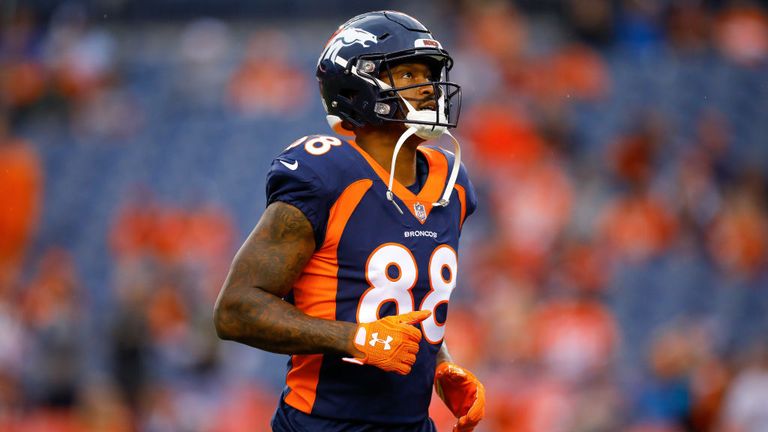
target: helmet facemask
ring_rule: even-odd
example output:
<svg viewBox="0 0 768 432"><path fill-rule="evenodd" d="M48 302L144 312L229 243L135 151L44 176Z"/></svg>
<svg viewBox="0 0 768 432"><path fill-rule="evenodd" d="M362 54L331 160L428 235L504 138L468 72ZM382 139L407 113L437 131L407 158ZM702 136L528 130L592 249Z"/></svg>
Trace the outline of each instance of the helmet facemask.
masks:
<svg viewBox="0 0 768 432"><path fill-rule="evenodd" d="M403 123L417 129L417 135L424 139L432 139L438 137L449 128L456 127L460 113L461 95L460 87L448 80L448 73L452 65L450 57L441 53L425 53L413 51L394 55L366 55L355 59L355 67L349 71L375 87L376 96L373 110L377 119L383 122ZM429 67L432 76L438 78L429 82L397 87L391 85L379 78L383 74L391 84L394 80L391 69L401 63L425 63ZM431 98L434 103L434 110L430 109L417 110L400 92L424 87L432 87L431 95L419 103L422 104Z"/></svg>

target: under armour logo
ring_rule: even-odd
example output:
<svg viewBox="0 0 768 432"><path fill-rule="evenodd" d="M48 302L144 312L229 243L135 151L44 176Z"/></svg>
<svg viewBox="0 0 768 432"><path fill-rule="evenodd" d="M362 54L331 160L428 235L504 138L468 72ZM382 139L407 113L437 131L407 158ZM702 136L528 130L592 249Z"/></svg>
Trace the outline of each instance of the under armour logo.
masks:
<svg viewBox="0 0 768 432"><path fill-rule="evenodd" d="M384 350L390 350L391 348L390 342L391 343L393 339L393 337L388 335L386 340L378 338L378 332L374 332L371 336L372 336L371 341L370 339L369 345L373 347L379 342L384 344Z"/></svg>

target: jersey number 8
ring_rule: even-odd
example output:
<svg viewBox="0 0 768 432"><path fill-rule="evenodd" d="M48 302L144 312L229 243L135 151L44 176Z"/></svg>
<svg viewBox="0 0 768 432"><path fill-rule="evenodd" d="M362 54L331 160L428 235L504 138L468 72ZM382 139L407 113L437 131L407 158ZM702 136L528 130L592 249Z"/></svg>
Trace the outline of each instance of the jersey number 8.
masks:
<svg viewBox="0 0 768 432"><path fill-rule="evenodd" d="M295 141L283 150L286 151L303 144L306 151L312 155L319 156L326 153L334 146L341 146L342 142L336 137L326 136L321 135L319 136L315 136L311 138L308 136L303 137Z"/></svg>
<svg viewBox="0 0 768 432"><path fill-rule="evenodd" d="M414 310L415 304L412 292L418 279L418 270L416 261L409 249L399 243L387 243L378 247L369 257L366 264L366 276L370 287L361 297L357 313L357 319L359 323L371 322L379 319L379 311L382 305L389 302L395 302L397 314L405 314ZM429 279L431 289L419 306L419 310L429 310L433 315L422 322L422 327L425 339L433 344L439 344L443 339L445 330L444 323L438 323L434 312L440 305L448 303L450 295L456 284L457 264L457 254L449 245L440 245L433 252L430 258L428 269Z"/></svg>

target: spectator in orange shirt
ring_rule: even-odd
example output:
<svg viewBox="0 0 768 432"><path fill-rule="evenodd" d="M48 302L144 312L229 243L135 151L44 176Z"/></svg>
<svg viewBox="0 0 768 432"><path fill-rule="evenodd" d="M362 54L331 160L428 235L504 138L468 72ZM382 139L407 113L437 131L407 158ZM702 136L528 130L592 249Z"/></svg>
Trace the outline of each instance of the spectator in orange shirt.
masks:
<svg viewBox="0 0 768 432"><path fill-rule="evenodd" d="M568 380L578 380L594 376L602 369L611 363L618 341L618 326L611 312L599 302L582 293L573 299L565 298L544 304L535 311L531 318L531 326L533 349L536 356L555 376Z"/></svg>
<svg viewBox="0 0 768 432"><path fill-rule="evenodd" d="M28 142L12 135L7 114L0 110L0 285L8 286L16 283L18 274L22 265L27 247L36 230L41 207L43 187L43 171L37 152Z"/></svg>
<svg viewBox="0 0 768 432"><path fill-rule="evenodd" d="M286 53L295 51L290 47L290 40L282 33L275 31L263 31L253 35L249 42L245 59L230 79L228 91L229 101L233 108L241 113L249 116L282 115L294 116L303 112L307 107L305 96L308 92L308 84L297 68L291 64L291 59L287 58Z"/></svg>
<svg viewBox="0 0 768 432"><path fill-rule="evenodd" d="M725 194L725 204L720 208L720 212L715 218L714 224L709 231L709 248L717 263L724 271L733 276L752 276L765 269L766 262L768 258L768 214L764 201L766 180L759 171L747 171L730 192Z"/></svg>
<svg viewBox="0 0 768 432"><path fill-rule="evenodd" d="M650 189L656 175L658 150L665 136L663 126L658 118L649 114L642 121L637 130L621 138L618 143L612 156L612 167L616 176L623 184L626 191L603 208L597 227L598 237L609 252L615 253L619 257L641 260L649 258L663 252L670 246L678 231L677 222L664 201Z"/></svg>
<svg viewBox="0 0 768 432"><path fill-rule="evenodd" d="M768 14L756 5L751 5L747 2L733 2L734 6L726 9L717 19L714 30L715 44L724 56L736 63L748 66L757 66L768 57Z"/></svg>
<svg viewBox="0 0 768 432"><path fill-rule="evenodd" d="M620 257L631 259L643 260L663 252L669 247L677 232L677 223L663 202L646 190L638 190L609 204L604 211L598 228L600 237L609 251L616 253Z"/></svg>

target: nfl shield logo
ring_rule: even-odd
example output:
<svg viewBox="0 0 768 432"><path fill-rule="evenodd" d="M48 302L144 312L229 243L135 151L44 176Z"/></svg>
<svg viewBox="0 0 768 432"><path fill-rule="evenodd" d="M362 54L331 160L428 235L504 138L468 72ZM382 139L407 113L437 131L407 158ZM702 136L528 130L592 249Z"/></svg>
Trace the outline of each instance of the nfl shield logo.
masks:
<svg viewBox="0 0 768 432"><path fill-rule="evenodd" d="M426 210L423 204L417 202L417 203L414 204L414 208L416 217L422 222L424 222L427 217Z"/></svg>

